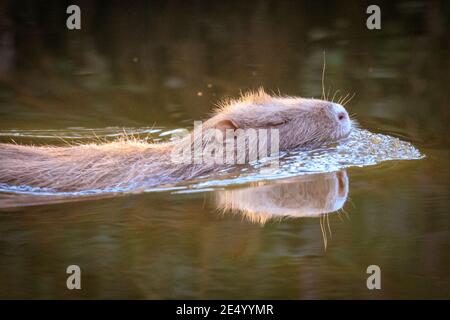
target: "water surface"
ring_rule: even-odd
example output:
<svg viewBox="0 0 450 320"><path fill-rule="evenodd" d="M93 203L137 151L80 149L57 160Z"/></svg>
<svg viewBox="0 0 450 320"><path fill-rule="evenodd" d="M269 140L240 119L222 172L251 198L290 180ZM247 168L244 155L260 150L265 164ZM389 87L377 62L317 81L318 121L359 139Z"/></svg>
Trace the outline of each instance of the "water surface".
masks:
<svg viewBox="0 0 450 320"><path fill-rule="evenodd" d="M348 108L365 130L402 139L416 147L425 158L414 160L375 161L369 166L341 166L302 175L295 174L222 185L215 179L169 189L76 198L69 201L64 197L49 201L23 194L2 193L0 213L0 298L349 298L450 298L450 213L449 90L448 3L414 1L382 2L383 30L372 32L365 28L365 5L327 2L326 12L321 3L272 1L203 4L171 1L165 4L89 2L82 7L84 18L81 32L66 31L64 2L49 3L4 1L0 32L0 141L62 144L51 131L73 139L88 139L92 129L111 140L124 127L155 137L168 130L191 127L194 119L204 119L219 98L238 95L241 90L262 87L288 95L320 96L323 50L327 55L326 90L357 93ZM82 291L67 291L65 268L74 263L82 268ZM382 271L382 290L372 291L366 288L366 266L378 264ZM288 168L300 163L305 154L288 155ZM321 159L321 152L311 156Z"/></svg>

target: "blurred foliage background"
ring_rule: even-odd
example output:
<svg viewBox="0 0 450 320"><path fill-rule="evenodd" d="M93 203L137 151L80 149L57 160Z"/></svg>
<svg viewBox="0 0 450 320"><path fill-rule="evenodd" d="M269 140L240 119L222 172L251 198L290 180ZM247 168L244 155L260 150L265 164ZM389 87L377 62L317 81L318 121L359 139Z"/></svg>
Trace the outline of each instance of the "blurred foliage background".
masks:
<svg viewBox="0 0 450 320"><path fill-rule="evenodd" d="M382 13L382 30L374 31L366 29L366 7L373 2L309 1L170 1L3 1L0 5L0 125L5 128L57 127L78 126L88 127L144 125L183 126L207 115L212 105L225 96L236 96L243 90L264 87L270 91L290 95L319 96L321 92L322 54L326 52L327 61L326 90L357 93L349 110L365 117L378 117L399 122L408 128L408 133L418 138L440 139L449 121L449 5L447 1L377 1ZM66 8L71 2L81 7L82 29L73 31L66 29Z"/></svg>

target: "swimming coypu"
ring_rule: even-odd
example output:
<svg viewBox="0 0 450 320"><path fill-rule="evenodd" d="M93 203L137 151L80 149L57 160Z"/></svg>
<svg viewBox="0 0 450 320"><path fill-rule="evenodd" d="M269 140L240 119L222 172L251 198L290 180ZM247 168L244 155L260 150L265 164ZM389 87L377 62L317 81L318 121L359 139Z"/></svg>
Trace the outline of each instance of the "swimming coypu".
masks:
<svg viewBox="0 0 450 320"><path fill-rule="evenodd" d="M199 143L205 149L204 140L198 141L198 133L195 129L190 134L179 140L159 143L150 143L128 139L123 139L115 142L65 146L28 146L12 144L0 144L0 182L8 185L47 188L56 191L69 192L98 189L125 188L166 184L196 177L217 170L219 165L212 163L174 163L173 158L174 149L185 143L191 148ZM324 143L337 141L349 135L353 125L345 108L340 104L324 100L273 96L266 93L262 89L257 92L250 92L237 99L222 103L211 118L204 122L200 130L211 129L221 132L242 129L277 129L279 150L286 151L304 147L314 147Z"/></svg>

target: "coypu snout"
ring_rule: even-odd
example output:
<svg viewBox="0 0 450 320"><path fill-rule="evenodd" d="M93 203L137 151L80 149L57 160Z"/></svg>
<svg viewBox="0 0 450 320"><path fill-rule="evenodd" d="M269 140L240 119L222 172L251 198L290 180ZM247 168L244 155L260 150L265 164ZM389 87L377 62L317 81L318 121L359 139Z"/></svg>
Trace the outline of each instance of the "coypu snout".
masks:
<svg viewBox="0 0 450 320"><path fill-rule="evenodd" d="M301 147L316 147L325 143L332 143L348 137L352 129L352 121L346 109L340 104L324 100L314 99L307 99L299 98L296 104L300 112L292 111L292 116L290 121L286 123L287 127L283 128L283 132L280 132L280 140L285 136L286 149ZM289 126L289 122L295 124L295 127ZM280 146L283 144L280 141Z"/></svg>
<svg viewBox="0 0 450 320"><path fill-rule="evenodd" d="M352 127L352 123L350 119L349 115L347 111L341 104L333 103L332 103L330 107L331 112L335 115L338 125L337 125L339 133L337 134L343 136L340 138L344 138L346 137L350 134Z"/></svg>

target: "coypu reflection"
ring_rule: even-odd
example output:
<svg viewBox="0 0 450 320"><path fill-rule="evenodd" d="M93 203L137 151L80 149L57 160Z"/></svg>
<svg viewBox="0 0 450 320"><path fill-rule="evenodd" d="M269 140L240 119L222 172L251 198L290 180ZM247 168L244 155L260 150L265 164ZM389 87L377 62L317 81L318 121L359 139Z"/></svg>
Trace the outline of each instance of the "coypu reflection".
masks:
<svg viewBox="0 0 450 320"><path fill-rule="evenodd" d="M241 214L244 218L250 221L262 224L271 219L281 219L287 217L293 218L308 217L316 217L320 218L321 229L323 234L325 247L327 243L325 221L330 234L331 234L328 218L328 213L334 212L342 209L347 199L348 193L348 178L345 171L341 171L331 173L310 175L302 176L291 179L269 184L256 183L249 187L231 190L224 190L216 192L216 199L217 207L224 212L237 213Z"/></svg>

